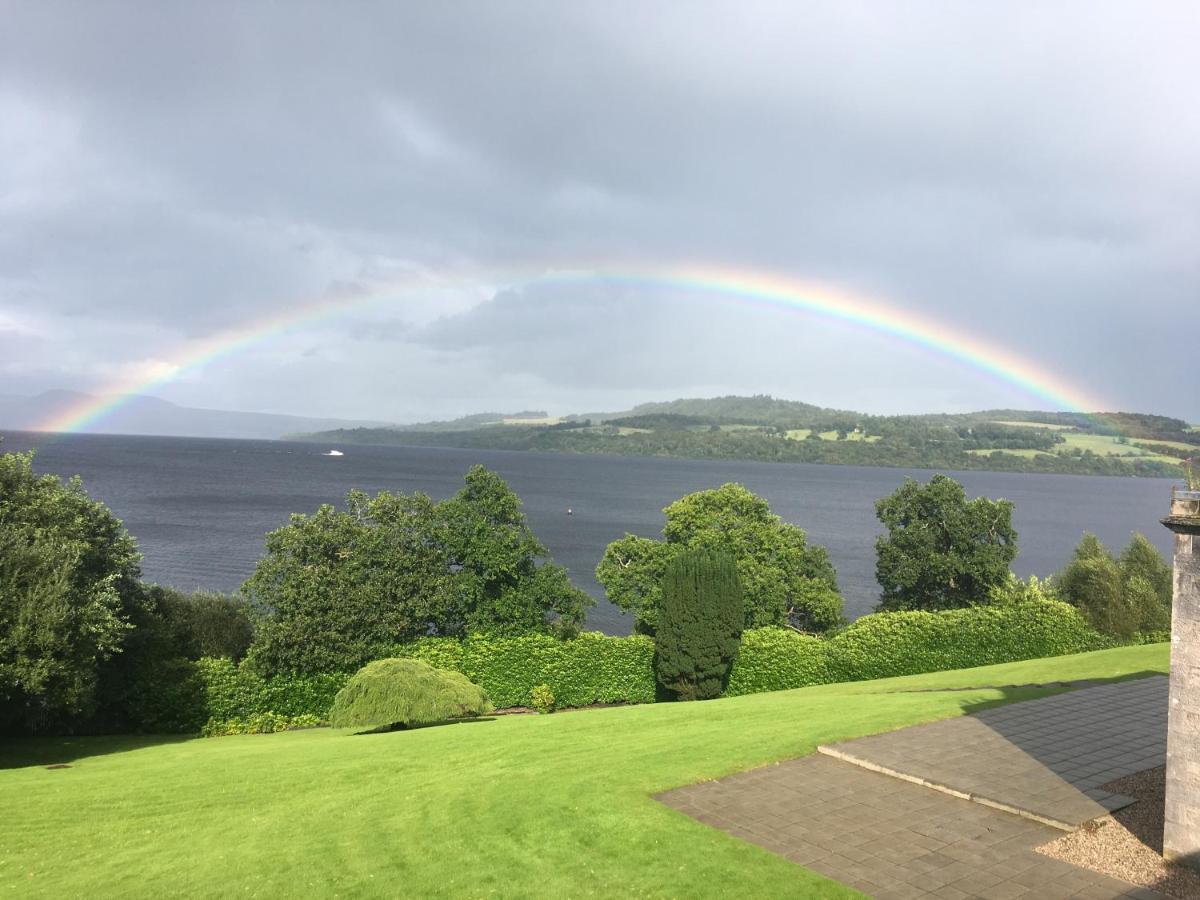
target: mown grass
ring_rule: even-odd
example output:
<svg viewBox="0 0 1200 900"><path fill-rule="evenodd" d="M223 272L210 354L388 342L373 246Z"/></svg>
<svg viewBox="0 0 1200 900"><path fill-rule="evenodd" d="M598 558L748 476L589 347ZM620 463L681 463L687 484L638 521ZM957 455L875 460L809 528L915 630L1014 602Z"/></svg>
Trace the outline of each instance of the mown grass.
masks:
<svg viewBox="0 0 1200 900"><path fill-rule="evenodd" d="M1061 688L1027 685L1167 671L1167 645L1154 645L937 674L812 688L689 704L662 704L488 720L388 734L356 735L328 729L215 739L87 738L8 741L0 745L0 886L20 896L327 896L580 897L849 897L855 892L658 804L652 795L663 790L810 753L819 744L961 714L984 705L1036 696ZM45 765L66 762L72 768L49 771Z"/></svg>

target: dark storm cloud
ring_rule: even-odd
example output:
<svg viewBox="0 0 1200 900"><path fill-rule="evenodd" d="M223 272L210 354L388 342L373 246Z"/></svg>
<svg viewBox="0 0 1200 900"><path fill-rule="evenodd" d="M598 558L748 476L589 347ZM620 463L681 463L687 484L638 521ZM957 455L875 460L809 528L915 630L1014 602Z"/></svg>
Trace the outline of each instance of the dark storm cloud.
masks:
<svg viewBox="0 0 1200 900"><path fill-rule="evenodd" d="M1200 328L1200 122L1193 100L1200 21L1189 3L1129 5L578 3L476 4L203 4L3 4L0 69L0 313L30 311L62 342L62 359L45 378L80 386L121 362L122 343L108 340L115 320L182 342L400 271L489 273L508 269L692 259L801 274L871 294L1009 346L1117 404L1200 418L1188 364L1159 350L1164 335ZM313 413L298 398L326 396L319 362L334 360L384 416L394 408L379 366L406 380L417 359L429 376L404 410L434 413L501 389L524 392L499 405L575 405L569 393L611 384L613 403L635 390L733 389L748 384L821 403L809 368L764 362L803 349L805 359L830 361L822 322L778 329L773 313L704 303L679 318L682 302L605 289L551 294L530 288L448 316L439 301L412 301L329 324L318 355L287 371L267 349L204 372L213 396ZM981 382L954 397L930 391L945 370L893 343L844 333L863 364L838 384L840 404L911 409L903 395L975 407L1010 398ZM28 378L43 360L19 356L8 362ZM721 344L740 365L711 363ZM196 400L200 383L176 387Z"/></svg>

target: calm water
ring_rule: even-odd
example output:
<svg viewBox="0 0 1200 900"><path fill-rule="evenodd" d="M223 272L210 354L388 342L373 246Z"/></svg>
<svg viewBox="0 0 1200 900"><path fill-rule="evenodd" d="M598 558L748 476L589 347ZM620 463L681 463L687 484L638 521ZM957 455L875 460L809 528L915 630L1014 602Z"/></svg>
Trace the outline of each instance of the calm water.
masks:
<svg viewBox="0 0 1200 900"><path fill-rule="evenodd" d="M348 446L342 458L323 457L324 446L284 442L89 435L48 437L10 432L1 445L5 451L37 447L36 469L61 475L81 475L90 494L108 505L139 540L147 579L184 588L234 589L248 576L261 552L264 533L285 523L289 512L312 512L322 503L338 503L349 489L423 491L440 500L458 490L468 466L479 462L500 473L520 496L533 529L579 586L598 599L588 625L610 633L628 633L629 619L605 601L592 573L607 544L627 532L660 537L663 506L687 493L735 480L767 498L776 514L802 527L831 553L851 618L869 612L876 599L873 543L880 530L873 511L874 500L891 492L909 475L927 480L929 472L861 467L658 459L419 448ZM1168 509L1170 484L1168 480L968 472L952 473L972 494L1013 500L1021 551L1014 567L1019 574L1048 575L1062 566L1084 530L1091 530L1111 545L1123 545L1133 530L1143 531L1166 553L1170 535L1157 521Z"/></svg>

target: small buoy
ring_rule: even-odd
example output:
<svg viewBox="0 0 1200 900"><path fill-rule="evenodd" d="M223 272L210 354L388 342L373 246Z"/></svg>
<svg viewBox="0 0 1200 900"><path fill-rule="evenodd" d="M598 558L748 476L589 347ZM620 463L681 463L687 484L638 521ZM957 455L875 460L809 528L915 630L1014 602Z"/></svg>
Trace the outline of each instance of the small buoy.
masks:
<svg viewBox="0 0 1200 900"><path fill-rule="evenodd" d="M569 516L573 515L573 511L572 508L568 507L565 513Z"/></svg>

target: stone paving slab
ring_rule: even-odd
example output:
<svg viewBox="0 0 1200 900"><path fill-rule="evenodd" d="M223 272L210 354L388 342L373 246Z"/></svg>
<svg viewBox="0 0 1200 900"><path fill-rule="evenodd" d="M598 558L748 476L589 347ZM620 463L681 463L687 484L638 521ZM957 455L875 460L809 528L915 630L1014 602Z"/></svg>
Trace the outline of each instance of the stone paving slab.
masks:
<svg viewBox="0 0 1200 900"><path fill-rule="evenodd" d="M1160 894L1035 853L1033 848L1057 838L1062 833L1045 825L819 755L814 755L667 792L656 799L697 819L882 900L989 898L993 900L1059 900L1063 898L1159 900Z"/></svg>
<svg viewBox="0 0 1200 900"><path fill-rule="evenodd" d="M1100 786L1119 777L1163 765L1165 758L1168 678L1156 676L1082 689L1045 698L1011 704L960 717L818 748L820 752L871 770L907 780L1068 830L1130 804L1131 798L1105 792Z"/></svg>

